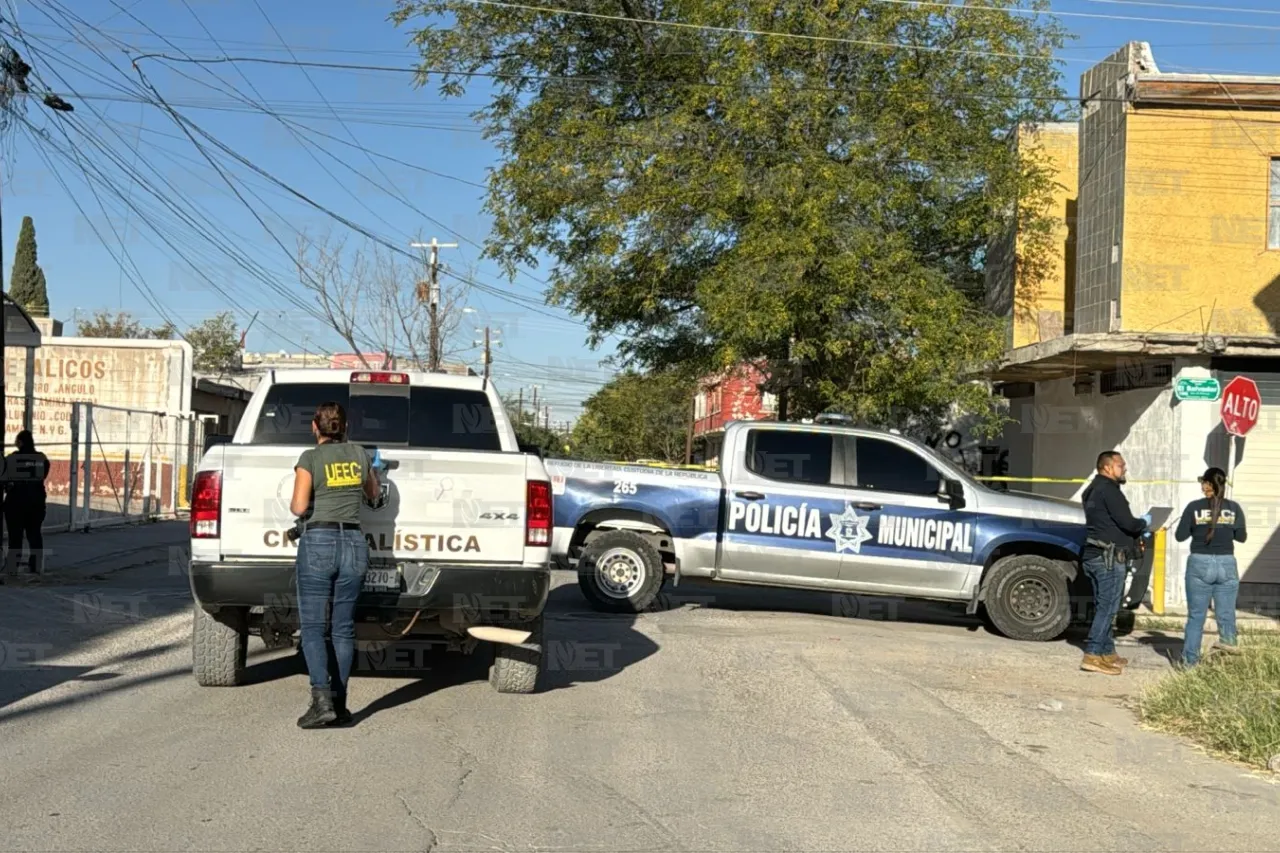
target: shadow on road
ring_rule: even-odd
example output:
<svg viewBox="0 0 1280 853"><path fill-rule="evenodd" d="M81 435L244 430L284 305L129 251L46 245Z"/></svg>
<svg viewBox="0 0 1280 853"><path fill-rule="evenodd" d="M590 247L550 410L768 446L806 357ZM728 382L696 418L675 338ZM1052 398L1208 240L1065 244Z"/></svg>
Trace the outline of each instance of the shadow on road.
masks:
<svg viewBox="0 0 1280 853"><path fill-rule="evenodd" d="M659 645L633 628L637 617L586 612L585 602L575 585L553 588L547 602L543 651L545 667L536 692L543 693L606 680L656 653ZM494 644L481 643L471 655L448 651L441 646L410 638L399 642L358 650L351 682L367 679L410 680L362 708L352 708L354 726L377 714L424 698L432 694L470 683L487 681L495 650ZM245 686L306 676L305 660L300 649L276 652L245 669Z"/></svg>
<svg viewBox="0 0 1280 853"><path fill-rule="evenodd" d="M109 577L105 582L85 579L67 583L41 578L41 583L25 587L0 587L0 709L70 680L77 680L86 672L159 655L174 647L162 644L98 663L69 663L63 659L92 644L109 642L111 637L131 631L146 623L159 620L191 607L185 576L170 573L166 551L159 553L155 565Z"/></svg>
<svg viewBox="0 0 1280 853"><path fill-rule="evenodd" d="M18 660L7 661L0 684L0 710L28 697L68 682L100 682L111 681L121 677L120 673L108 670L115 667L161 655L177 647L176 642L115 656L97 665L58 665L42 664L37 660L25 663ZM15 646L11 645L7 649L12 652Z"/></svg>
<svg viewBox="0 0 1280 853"><path fill-rule="evenodd" d="M683 578L678 587L673 587L669 578L651 611L663 611L694 607L739 612L781 612L878 622L902 622L962 627L977 631L984 626L980 618L964 614L964 604L912 600L895 597L738 585L717 581ZM576 607L586 610L586 602L574 588L578 598Z"/></svg>

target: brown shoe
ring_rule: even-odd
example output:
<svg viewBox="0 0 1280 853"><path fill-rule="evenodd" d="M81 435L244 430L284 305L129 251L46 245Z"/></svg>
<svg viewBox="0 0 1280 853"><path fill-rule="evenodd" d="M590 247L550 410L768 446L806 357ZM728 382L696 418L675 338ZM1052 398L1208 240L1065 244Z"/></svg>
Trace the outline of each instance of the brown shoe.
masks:
<svg viewBox="0 0 1280 853"><path fill-rule="evenodd" d="M1095 655L1085 655L1081 663L1080 670L1110 675L1120 675L1121 671L1120 667L1111 663L1103 657Z"/></svg>
<svg viewBox="0 0 1280 853"><path fill-rule="evenodd" d="M1117 654L1113 653L1102 657L1106 662L1114 666L1121 668L1125 667L1129 663L1128 659L1120 656Z"/></svg>

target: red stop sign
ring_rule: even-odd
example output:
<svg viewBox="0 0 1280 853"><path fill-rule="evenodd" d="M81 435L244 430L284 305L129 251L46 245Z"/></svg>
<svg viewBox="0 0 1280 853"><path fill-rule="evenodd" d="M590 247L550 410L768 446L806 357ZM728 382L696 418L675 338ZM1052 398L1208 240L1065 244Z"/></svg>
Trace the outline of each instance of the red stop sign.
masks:
<svg viewBox="0 0 1280 853"><path fill-rule="evenodd" d="M1221 406L1221 416L1223 424L1228 433L1238 436L1243 436L1256 425L1259 417L1261 403L1259 390L1254 380L1243 376L1237 376L1230 381L1223 390Z"/></svg>

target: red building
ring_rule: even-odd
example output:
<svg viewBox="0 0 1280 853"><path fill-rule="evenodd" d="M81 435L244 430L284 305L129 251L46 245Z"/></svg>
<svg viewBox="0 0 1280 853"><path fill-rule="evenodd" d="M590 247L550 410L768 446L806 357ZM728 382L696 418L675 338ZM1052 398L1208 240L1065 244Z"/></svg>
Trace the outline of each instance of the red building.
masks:
<svg viewBox="0 0 1280 853"><path fill-rule="evenodd" d="M719 458L725 425L732 420L773 420L776 416L777 407L775 395L761 391L760 386L765 380L765 375L752 365L743 365L733 370L702 379L695 403L693 431L693 461L698 463L715 462Z"/></svg>

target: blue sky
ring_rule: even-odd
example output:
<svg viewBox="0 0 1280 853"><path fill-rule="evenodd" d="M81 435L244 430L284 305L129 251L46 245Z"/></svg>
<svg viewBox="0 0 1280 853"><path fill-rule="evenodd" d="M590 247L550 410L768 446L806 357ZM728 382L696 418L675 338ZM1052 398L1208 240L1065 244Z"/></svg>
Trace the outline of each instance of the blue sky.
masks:
<svg viewBox="0 0 1280 853"><path fill-rule="evenodd" d="M184 328L220 310L232 309L242 327L258 311L248 342L250 350L348 350L321 322L269 290L268 281L301 294L291 256L299 229L344 231L342 226L218 151L216 161L251 206L246 206L165 111L136 97L140 77L130 69L124 49L208 58L223 54L351 65L407 66L416 58L407 33L386 20L393 4L366 0L261 1L229 0L38 0L17 5L17 22L37 54L18 46L40 77L75 103L75 131L61 137L54 117L35 101L28 105L27 119L51 133L38 147L24 130L8 130L3 141L4 274L7 280L21 216L33 216L54 315L67 322L98 309L127 310L153 324L168 316ZM262 170L395 246L433 237L461 245L440 254L456 273L471 273L487 290L471 292L464 346L471 344L471 329L488 323L499 330L494 373L504 392L538 385L555 421L572 419L581 400L612 374L598 364L612 349L589 350L579 321L541 302L543 270L531 270L509 283L494 264L478 260L490 224L482 211L482 183L497 154L468 117L489 93L481 82L459 101L441 101L432 88L413 89L409 74L251 64L199 65L143 60L139 68L176 111ZM1078 38L1061 53L1068 92L1075 94L1081 72L1129 40L1149 41L1161 70L1280 74L1280 5L1273 0L1241 0L1229 7L1144 0L1061 0L1052 9ZM129 171L150 166L149 182L210 226L205 234L124 178ZM88 189L83 170L99 169L141 211L140 215L98 186L107 214ZM289 126L237 98L269 105ZM78 15L95 28L70 29L67 14ZM461 355L478 367L479 349ZM223 247L244 253L238 266Z"/></svg>

